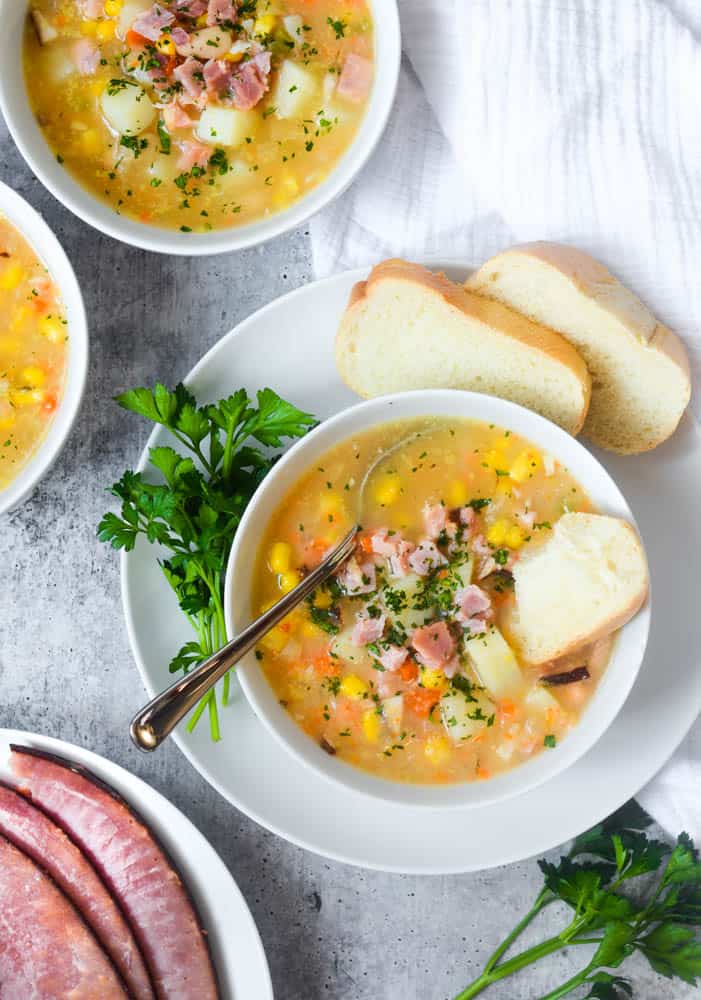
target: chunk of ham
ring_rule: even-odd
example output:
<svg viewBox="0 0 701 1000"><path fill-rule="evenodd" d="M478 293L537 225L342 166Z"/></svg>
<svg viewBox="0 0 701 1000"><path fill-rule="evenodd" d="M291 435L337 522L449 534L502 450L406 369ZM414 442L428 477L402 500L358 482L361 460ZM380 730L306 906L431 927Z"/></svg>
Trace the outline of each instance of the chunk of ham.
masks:
<svg viewBox="0 0 701 1000"><path fill-rule="evenodd" d="M105 9L104 0L82 0L81 8L85 17L92 19L100 18L105 16Z"/></svg>
<svg viewBox="0 0 701 1000"><path fill-rule="evenodd" d="M220 98L228 94L231 88L232 72L230 64L222 60L211 59L204 66L203 73L206 89L208 94L216 98Z"/></svg>
<svg viewBox="0 0 701 1000"><path fill-rule="evenodd" d="M398 646L390 645L385 649L377 659L386 671L393 672L397 671L404 663L408 656L408 649Z"/></svg>
<svg viewBox="0 0 701 1000"><path fill-rule="evenodd" d="M433 570L439 567L446 565L448 561L444 555L439 551L434 542L424 539L419 543L414 551L409 555L408 560L411 569L420 576L425 576Z"/></svg>
<svg viewBox="0 0 701 1000"><path fill-rule="evenodd" d="M339 79L336 92L341 97L354 103L362 103L367 97L371 87L373 76L373 64L371 60L351 52L345 59Z"/></svg>
<svg viewBox="0 0 701 1000"><path fill-rule="evenodd" d="M242 65L240 69L231 76L231 91L235 107L243 111L250 110L260 101L268 89L268 77L271 67L271 58L268 50L259 53L250 60Z"/></svg>
<svg viewBox="0 0 701 1000"><path fill-rule="evenodd" d="M396 535L390 535L386 529L378 529L371 537L371 545L373 553L387 559L391 575L398 577L407 576L411 571L409 558L415 548L413 544Z"/></svg>
<svg viewBox="0 0 701 1000"><path fill-rule="evenodd" d="M207 11L207 21L208 25L213 26L227 22L234 22L236 15L236 5L230 0L209 0Z"/></svg>
<svg viewBox="0 0 701 1000"><path fill-rule="evenodd" d="M166 127L170 132L181 128L189 128L193 123L193 121L185 109L177 102L173 102L163 108L162 113Z"/></svg>
<svg viewBox="0 0 701 1000"><path fill-rule="evenodd" d="M476 525L476 514L474 508L469 506L465 506L459 509L459 521L462 526L470 532Z"/></svg>
<svg viewBox="0 0 701 1000"><path fill-rule="evenodd" d="M151 8L136 16L131 26L132 30L150 41L158 41L164 28L171 26L175 20L175 14L163 5L155 2Z"/></svg>
<svg viewBox="0 0 701 1000"><path fill-rule="evenodd" d="M173 74L177 82L181 84L186 94L196 101L204 93L205 87L203 72L203 64L198 60L191 56L173 70Z"/></svg>
<svg viewBox="0 0 701 1000"><path fill-rule="evenodd" d="M377 642L382 637L386 623L386 616L383 614L374 618L360 611L356 617L356 622L351 634L351 642L356 646L365 646L371 643Z"/></svg>
<svg viewBox="0 0 701 1000"><path fill-rule="evenodd" d="M86 770L56 756L13 746L11 757L12 771L36 804L57 823L90 859L107 887L117 899L139 942L159 1000L218 1000L219 994L214 970L197 912L178 871L140 817L108 786L92 778ZM58 935L53 942L52 958L71 954ZM94 980L86 997L106 998L114 994L100 988ZM52 996L61 997L71 995L59 990Z"/></svg>
<svg viewBox="0 0 701 1000"><path fill-rule="evenodd" d="M154 995L147 970L132 931L114 900L87 859L79 849L54 822L17 791L0 784L0 833L39 865L54 881L58 887L75 906L111 958L133 996L138 1000L153 1000Z"/></svg>
<svg viewBox="0 0 701 1000"><path fill-rule="evenodd" d="M94 42L87 38L83 38L74 42L71 47L71 53L72 59L78 71L82 75L89 75L93 74L99 65L100 57L99 49Z"/></svg>
<svg viewBox="0 0 701 1000"><path fill-rule="evenodd" d="M70 902L46 872L4 837L0 838L0 995L9 1000L46 1000L69 997L73 1000L121 1000L128 995L108 957Z"/></svg>
<svg viewBox="0 0 701 1000"><path fill-rule="evenodd" d="M448 513L443 504L432 504L426 503L422 511L425 530L428 539L437 540L441 533L445 531L448 521Z"/></svg>
<svg viewBox="0 0 701 1000"><path fill-rule="evenodd" d="M455 652L455 643L446 623L442 621L428 624L414 630L411 637L411 643L421 664L430 669L444 669L453 659Z"/></svg>
<svg viewBox="0 0 701 1000"><path fill-rule="evenodd" d="M341 568L337 574L337 580L347 594L356 595L371 593L376 590L376 570L374 564L370 562L359 563L355 557L351 557Z"/></svg>
<svg viewBox="0 0 701 1000"><path fill-rule="evenodd" d="M487 624L493 616L493 611L490 596L476 584L471 584L458 590L455 595L455 603L457 607L456 619L461 623L464 629L469 631L473 635L483 634L487 629Z"/></svg>
<svg viewBox="0 0 701 1000"><path fill-rule="evenodd" d="M477 578L481 580L498 569L498 565L493 556L492 551L485 539L483 535L479 534L473 537L471 542L472 550L479 559L477 571Z"/></svg>
<svg viewBox="0 0 701 1000"><path fill-rule="evenodd" d="M207 9L208 5L207 0L171 0L171 6L180 16L189 17L194 19L202 15Z"/></svg>
<svg viewBox="0 0 701 1000"><path fill-rule="evenodd" d="M192 54L191 41L190 34L181 26L176 25L171 28L170 36L176 48L177 53L181 56L186 57Z"/></svg>
<svg viewBox="0 0 701 1000"><path fill-rule="evenodd" d="M396 672L381 672L377 680L377 690L381 698L391 698L405 690L407 686Z"/></svg>
<svg viewBox="0 0 701 1000"><path fill-rule="evenodd" d="M205 169L212 155L213 151L212 147L199 142L195 140L184 140L178 144L181 152L177 162L177 168L182 171L188 172L197 167L201 169Z"/></svg>

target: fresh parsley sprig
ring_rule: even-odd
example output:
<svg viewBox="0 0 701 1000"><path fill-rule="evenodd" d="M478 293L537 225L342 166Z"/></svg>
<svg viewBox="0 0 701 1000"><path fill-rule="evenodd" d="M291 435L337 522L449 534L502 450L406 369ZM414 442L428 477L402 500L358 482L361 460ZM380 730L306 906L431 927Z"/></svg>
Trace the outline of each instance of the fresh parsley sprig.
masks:
<svg viewBox="0 0 701 1000"><path fill-rule="evenodd" d="M481 974L454 999L471 1000L494 983L559 950L582 945L596 946L586 966L564 983L539 999L557 1000L584 988L583 1000L624 1000L634 997L632 982L614 972L632 953L640 952L658 974L695 985L701 974L701 944L694 929L701 925L701 864L692 840L683 832L673 848L660 841L648 838L644 831L651 821L633 802L610 819L577 838L568 856L562 857L558 864L539 861L545 884L528 912L490 957ZM572 912L570 923L556 935L508 959L503 959L516 940L545 907L556 901L565 902ZM646 876L632 894L624 891L630 880Z"/></svg>
<svg viewBox="0 0 701 1000"><path fill-rule="evenodd" d="M278 457L267 449L281 447L286 440L303 436L315 423L314 418L283 399L269 387L259 391L255 403L243 388L214 404L199 406L191 393L180 383L172 392L159 383L154 389L138 388L117 396L118 405L168 429L188 456L167 445L150 449L150 467L160 475L158 483L128 469L110 492L121 501L120 513L107 512L98 526L98 538L116 549L131 551L140 536L170 552L158 562L198 638L183 645L170 662L170 672L187 672L227 642L223 601L224 573L236 530L253 493ZM216 693L212 691L199 703L187 726L193 730L204 711L208 710L212 740L221 739ZM223 683L222 704L229 703L229 674ZM265 447L266 451L254 446L253 441Z"/></svg>

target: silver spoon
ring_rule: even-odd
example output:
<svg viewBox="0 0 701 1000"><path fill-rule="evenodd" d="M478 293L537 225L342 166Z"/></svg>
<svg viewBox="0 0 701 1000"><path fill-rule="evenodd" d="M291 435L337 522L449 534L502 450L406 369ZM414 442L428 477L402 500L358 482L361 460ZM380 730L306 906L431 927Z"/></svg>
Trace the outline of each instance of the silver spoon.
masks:
<svg viewBox="0 0 701 1000"><path fill-rule="evenodd" d="M130 725L131 738L140 750L149 751L156 750L181 720L199 701L236 663L259 643L263 637L338 569L353 553L359 525L355 525L326 558L293 589L248 626L238 635L196 668L158 695L136 714ZM389 456L418 436L420 432L414 432L395 443L388 449L381 452L370 465L363 478L358 493L358 522L363 508L364 491L372 474Z"/></svg>

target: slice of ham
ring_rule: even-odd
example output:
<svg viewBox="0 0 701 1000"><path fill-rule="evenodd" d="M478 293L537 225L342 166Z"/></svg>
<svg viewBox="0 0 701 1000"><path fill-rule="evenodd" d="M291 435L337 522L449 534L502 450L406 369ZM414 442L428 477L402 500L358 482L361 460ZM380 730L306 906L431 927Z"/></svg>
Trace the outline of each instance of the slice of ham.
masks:
<svg viewBox="0 0 701 1000"><path fill-rule="evenodd" d="M351 557L339 570L337 576L338 582L349 595L357 595L374 592L376 588L376 570L374 564L367 562L360 564L355 557Z"/></svg>
<svg viewBox="0 0 701 1000"><path fill-rule="evenodd" d="M71 47L71 53L72 59L78 71L82 75L89 75L93 74L99 65L100 57L99 50L93 41L87 38L76 40Z"/></svg>
<svg viewBox="0 0 701 1000"><path fill-rule="evenodd" d="M236 17L236 5L230 0L209 0L207 11L207 21L208 25L213 26L224 23L229 22L233 23Z"/></svg>
<svg viewBox="0 0 701 1000"><path fill-rule="evenodd" d="M386 617L383 613L378 617L374 618L370 617L361 611L356 617L357 619L351 634L351 642L356 646L364 646L376 642L382 637L386 622Z"/></svg>
<svg viewBox="0 0 701 1000"><path fill-rule="evenodd" d="M461 525L469 531L476 525L476 514L474 508L469 506L465 506L459 509L459 521Z"/></svg>
<svg viewBox="0 0 701 1000"><path fill-rule="evenodd" d="M158 41L164 28L170 27L175 22L175 14L160 3L155 3L150 9L138 15L132 23L131 29L150 41Z"/></svg>
<svg viewBox="0 0 701 1000"><path fill-rule="evenodd" d="M189 17L194 19L202 15L207 9L208 5L207 0L172 0L171 5L172 9L176 11L180 16Z"/></svg>
<svg viewBox="0 0 701 1000"><path fill-rule="evenodd" d="M448 521L448 514L445 507L441 504L429 504L425 504L422 512L426 534L428 538L435 541L446 528Z"/></svg>
<svg viewBox="0 0 701 1000"><path fill-rule="evenodd" d="M191 56L180 65L175 68L173 72L174 77L188 95L196 101L204 92L205 86L203 71L203 64L198 60Z"/></svg>
<svg viewBox="0 0 701 1000"><path fill-rule="evenodd" d="M371 87L373 76L373 64L371 60L351 52L345 59L336 90L338 95L354 103L362 103L367 97Z"/></svg>
<svg viewBox="0 0 701 1000"><path fill-rule="evenodd" d="M214 970L198 915L176 868L144 822L111 788L94 778L86 770L56 756L12 745L11 763L12 771L32 800L58 824L88 857L118 902L132 927L145 959L159 1000L218 1000L219 994ZM109 995L93 988L92 997Z"/></svg>
<svg viewBox="0 0 701 1000"><path fill-rule="evenodd" d="M228 94L231 88L232 72L230 64L222 60L211 59L204 65L203 74L207 93L214 98L221 98Z"/></svg>
<svg viewBox="0 0 701 1000"><path fill-rule="evenodd" d="M53 821L15 790L0 784L0 833L45 870L82 916L112 960L132 995L139 1000L152 1000L154 994L146 967L133 934L123 915L90 863L79 849Z"/></svg>
<svg viewBox="0 0 701 1000"><path fill-rule="evenodd" d="M192 54L190 34L181 26L176 25L171 28L170 36L174 44L179 55L186 57Z"/></svg>
<svg viewBox="0 0 701 1000"><path fill-rule="evenodd" d="M418 545L408 558L409 565L414 572L421 576L425 576L433 570L439 567L446 565L448 561L444 555L439 551L434 542L424 538Z"/></svg>
<svg viewBox="0 0 701 1000"><path fill-rule="evenodd" d="M378 529L371 537L371 545L373 553L387 559L391 575L398 577L404 577L411 572L409 558L415 548L413 544L396 535L390 535L386 529Z"/></svg>
<svg viewBox="0 0 701 1000"><path fill-rule="evenodd" d="M188 128L192 126L193 122L186 110L180 106L177 101L165 106L162 111L163 117L166 127L170 132L180 128Z"/></svg>
<svg viewBox="0 0 701 1000"><path fill-rule="evenodd" d="M447 625L443 620L435 623L428 624L414 630L411 637L411 643L421 664L430 669L445 669L452 659L455 653L455 643Z"/></svg>
<svg viewBox="0 0 701 1000"><path fill-rule="evenodd" d="M177 167L179 170L189 172L195 167L205 169L212 155L213 151L212 147L199 142L195 140L184 140L178 144L181 152L177 162Z"/></svg>
<svg viewBox="0 0 701 1000"><path fill-rule="evenodd" d="M476 618L488 619L492 614L492 606L490 597L484 590L475 584L471 584L459 589L455 594L455 603L458 609L456 615L457 620L464 622Z"/></svg>
<svg viewBox="0 0 701 1000"><path fill-rule="evenodd" d="M66 998L73 1000L113 1000L127 998L128 994L111 962L73 906L45 871L4 837L0 836L0 996L9 1000L54 1000Z"/></svg>
<svg viewBox="0 0 701 1000"><path fill-rule="evenodd" d="M259 102L268 89L268 77L271 67L271 56L267 50L259 53L250 60L242 65L241 69L231 76L231 91L236 108L243 111L250 110Z"/></svg>
<svg viewBox="0 0 701 1000"><path fill-rule="evenodd" d="M492 551L482 534L476 534L471 541L472 550L479 559L477 571L477 578L481 580L485 578L498 569L498 565L492 554Z"/></svg>
<svg viewBox="0 0 701 1000"><path fill-rule="evenodd" d="M403 665L407 658L408 652L407 648L391 645L384 649L378 659L380 663L386 671L393 672L397 671Z"/></svg>

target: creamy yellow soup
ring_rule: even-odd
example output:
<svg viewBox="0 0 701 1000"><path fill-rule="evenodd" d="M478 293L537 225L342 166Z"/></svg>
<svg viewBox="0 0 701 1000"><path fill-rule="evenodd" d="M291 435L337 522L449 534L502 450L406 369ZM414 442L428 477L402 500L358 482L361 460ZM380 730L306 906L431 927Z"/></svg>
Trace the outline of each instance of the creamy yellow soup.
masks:
<svg viewBox="0 0 701 1000"><path fill-rule="evenodd" d="M66 369L68 334L63 305L57 288L46 268L20 232L0 215L0 492L8 487L31 457L46 434L62 396Z"/></svg>
<svg viewBox="0 0 701 1000"><path fill-rule="evenodd" d="M317 186L332 171L352 141L366 108L374 74L373 24L366 0L176 0L32 0L24 41L26 83L34 113L59 162L94 195L131 219L186 232L204 232L249 223L285 209Z"/></svg>
<svg viewBox="0 0 701 1000"><path fill-rule="evenodd" d="M589 701L609 658L610 640L538 669L523 662L508 626L515 602L511 569L528 548L542 544L563 512L593 510L588 497L566 468L512 431L470 420L424 419L385 425L338 445L311 469L282 501L264 537L256 569L253 614L261 613L295 585L361 516L362 529L354 555L334 579L266 636L256 654L277 697L298 725L326 752L378 776L399 781L434 784L488 779L544 752L555 752ZM374 469L365 488L362 512L358 512L360 483L377 456L409 435L409 439Z"/></svg>

